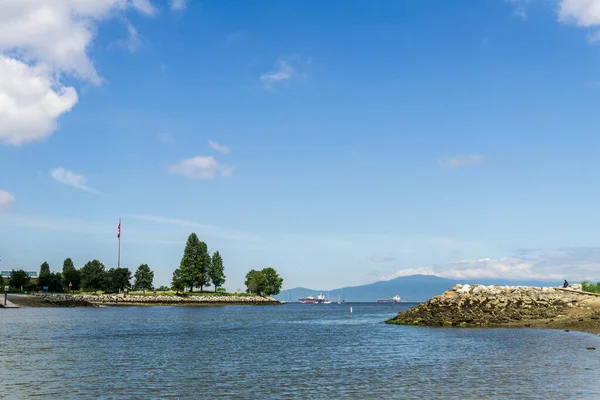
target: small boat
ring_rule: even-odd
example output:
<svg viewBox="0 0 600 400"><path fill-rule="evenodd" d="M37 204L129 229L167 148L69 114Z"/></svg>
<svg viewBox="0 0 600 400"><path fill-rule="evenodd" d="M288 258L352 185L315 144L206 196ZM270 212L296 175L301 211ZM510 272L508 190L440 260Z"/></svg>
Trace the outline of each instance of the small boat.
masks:
<svg viewBox="0 0 600 400"><path fill-rule="evenodd" d="M384 304L388 303L391 304L395 304L400 303L401 299L400 296L397 295L389 299L378 299L376 302L380 304Z"/></svg>

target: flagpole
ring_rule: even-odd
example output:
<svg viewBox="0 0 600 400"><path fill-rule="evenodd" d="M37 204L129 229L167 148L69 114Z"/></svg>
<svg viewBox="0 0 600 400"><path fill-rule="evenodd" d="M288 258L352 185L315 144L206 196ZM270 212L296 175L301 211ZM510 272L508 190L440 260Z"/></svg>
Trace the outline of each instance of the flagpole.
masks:
<svg viewBox="0 0 600 400"><path fill-rule="evenodd" d="M118 268L120 268L120 235L121 237L120 232L121 220L119 217L119 226L118 245Z"/></svg>

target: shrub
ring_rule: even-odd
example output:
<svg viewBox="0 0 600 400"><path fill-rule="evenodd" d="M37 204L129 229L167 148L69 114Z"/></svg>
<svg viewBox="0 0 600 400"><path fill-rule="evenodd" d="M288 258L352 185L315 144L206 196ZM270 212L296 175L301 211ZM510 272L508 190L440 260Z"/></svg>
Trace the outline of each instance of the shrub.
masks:
<svg viewBox="0 0 600 400"><path fill-rule="evenodd" d="M583 292L584 291L596 293L600 293L600 282L599 282L596 284L594 284L589 281L584 280L584 281L581 282Z"/></svg>

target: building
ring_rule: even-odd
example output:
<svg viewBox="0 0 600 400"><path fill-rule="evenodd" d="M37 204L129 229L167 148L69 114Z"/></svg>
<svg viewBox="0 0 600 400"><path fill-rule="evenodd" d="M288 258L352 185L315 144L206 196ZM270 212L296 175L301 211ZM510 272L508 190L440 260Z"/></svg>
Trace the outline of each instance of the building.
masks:
<svg viewBox="0 0 600 400"><path fill-rule="evenodd" d="M0 275L2 279L10 279L10 275L11 271L6 271L2 270L4 271L0 271ZM37 279L38 277L38 272L36 271L25 271L29 276L32 279Z"/></svg>

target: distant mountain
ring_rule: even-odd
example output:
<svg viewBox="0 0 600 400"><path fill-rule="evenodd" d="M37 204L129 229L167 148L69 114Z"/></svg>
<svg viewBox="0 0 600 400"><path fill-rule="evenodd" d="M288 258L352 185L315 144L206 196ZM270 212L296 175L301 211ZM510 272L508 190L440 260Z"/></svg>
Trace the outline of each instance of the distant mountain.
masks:
<svg viewBox="0 0 600 400"><path fill-rule="evenodd" d="M304 288L296 288L285 290L275 297L279 300L297 302L299 298L311 295L315 297L321 293L327 298L336 301L343 298L347 302L373 302L379 299L387 299L397 295L401 296L402 301L409 302L422 302L442 293L458 283L482 284L486 285L559 286L562 282L554 281L515 280L497 279L462 279L458 280L429 275L410 275L364 285L351 287L346 287L328 291Z"/></svg>

